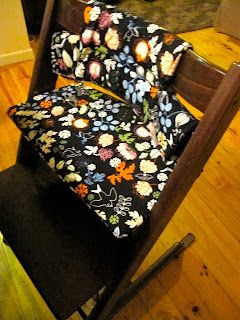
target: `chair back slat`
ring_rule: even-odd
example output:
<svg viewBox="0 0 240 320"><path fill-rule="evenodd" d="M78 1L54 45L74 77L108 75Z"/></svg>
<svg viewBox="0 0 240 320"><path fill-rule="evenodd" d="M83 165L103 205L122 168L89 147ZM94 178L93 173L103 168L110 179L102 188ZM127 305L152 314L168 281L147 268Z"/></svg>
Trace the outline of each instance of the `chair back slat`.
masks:
<svg viewBox="0 0 240 320"><path fill-rule="evenodd" d="M199 56L191 50L190 50L184 54L184 55L176 73L176 77L172 86L174 90L180 94L185 100L201 111L205 111L217 88L225 75L225 71L218 67L210 63Z"/></svg>
<svg viewBox="0 0 240 320"><path fill-rule="evenodd" d="M56 20L56 25L62 29L74 33L79 33L81 27L83 23L83 14L84 10L87 5L85 1L73 0L59 0L58 7L57 5Z"/></svg>

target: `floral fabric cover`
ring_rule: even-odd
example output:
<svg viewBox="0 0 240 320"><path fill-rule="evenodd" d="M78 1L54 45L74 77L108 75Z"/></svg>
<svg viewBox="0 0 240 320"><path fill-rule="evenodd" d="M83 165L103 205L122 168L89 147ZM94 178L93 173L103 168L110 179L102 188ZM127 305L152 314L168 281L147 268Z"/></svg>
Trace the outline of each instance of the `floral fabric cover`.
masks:
<svg viewBox="0 0 240 320"><path fill-rule="evenodd" d="M52 39L52 66L54 72L79 80L89 80L103 86L125 99L125 103L86 85L82 82L36 96L32 100L14 107L10 111L10 115L27 139L32 142L40 154L52 168L88 206L92 208L116 237L126 237L136 232L148 217L152 208L157 201L176 163L177 158L197 123L196 119L179 103L174 95L169 93L167 89L182 53L189 45L156 25L122 12L116 12L113 6L108 6L96 1L90 1L84 12L84 25L79 34L71 34L66 31L55 33Z"/></svg>
<svg viewBox="0 0 240 320"><path fill-rule="evenodd" d="M52 68L55 73L70 77L74 79L95 81L97 83L117 93L132 104L145 105L154 105L158 98L158 92L168 87L170 83L183 51L190 47L189 43L185 42L168 31L156 25L127 13L116 10L114 6L106 5L97 1L89 1L85 9L83 16L84 23L78 34L72 34L66 31L56 32L52 38Z"/></svg>
<svg viewBox="0 0 240 320"><path fill-rule="evenodd" d="M183 51L190 47L189 43L185 42L168 31L156 25L127 13L116 11L115 7L96 1L89 1L85 9L83 16L84 23L78 35L64 31L55 33L52 38L52 64L53 72L75 79L92 81L110 90L120 96L139 113L145 115L145 120L152 115L154 117L158 111L164 132L169 138L173 139L173 143L176 147L182 137L181 133L172 135L172 120L168 113L172 108L171 101L176 99L172 94L168 93L168 88ZM170 101L169 106L163 107L162 101ZM154 128L159 131L160 127Z"/></svg>
<svg viewBox="0 0 240 320"><path fill-rule="evenodd" d="M163 97L161 105L157 106L152 115L141 114L130 106L82 83L79 83L33 97L30 101L11 108L9 114L28 140L35 146L40 154L52 168L88 206L92 208L116 237L125 237L135 232L147 218L153 206L157 201L176 162L177 158L174 154L175 147L172 136L184 136L195 127L196 122L176 100L167 96ZM171 135L167 136L164 132L166 124L161 121L161 115L168 117L171 124Z"/></svg>

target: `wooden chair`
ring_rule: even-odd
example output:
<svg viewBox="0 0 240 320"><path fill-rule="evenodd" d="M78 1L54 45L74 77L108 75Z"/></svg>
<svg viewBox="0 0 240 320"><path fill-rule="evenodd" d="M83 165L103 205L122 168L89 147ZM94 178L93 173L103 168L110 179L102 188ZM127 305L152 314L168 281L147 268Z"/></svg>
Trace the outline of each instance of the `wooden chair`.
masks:
<svg viewBox="0 0 240 320"><path fill-rule="evenodd" d="M108 320L151 275L171 257L176 255L194 239L191 234L175 245L135 282L131 283L132 277L165 228L190 188L201 172L206 162L237 111L240 100L240 63L234 63L227 73L196 55L193 51L189 50L185 55L177 71L173 86L174 90L195 107L205 113L183 152L161 195L160 199L154 208L145 229L137 239L115 239L107 232L105 227L85 205L70 191L66 187L35 154L23 138L21 142L17 163L0 174L0 230L52 311L57 319L65 319L77 310L84 319L93 320ZM50 43L52 32L63 29L78 33L80 14L86 4L78 0L48 0L46 7L40 39L40 45L31 82L29 97L54 88L57 76L51 72L50 57ZM86 316L80 307L90 298L104 288L103 292L99 297L90 315ZM78 217L81 209L81 219Z"/></svg>

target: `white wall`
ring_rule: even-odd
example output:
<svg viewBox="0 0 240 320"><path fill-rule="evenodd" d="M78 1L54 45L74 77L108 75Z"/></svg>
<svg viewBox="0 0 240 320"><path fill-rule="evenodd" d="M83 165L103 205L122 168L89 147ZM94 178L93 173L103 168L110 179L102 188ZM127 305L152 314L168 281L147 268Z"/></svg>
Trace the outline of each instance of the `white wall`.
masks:
<svg viewBox="0 0 240 320"><path fill-rule="evenodd" d="M23 12L21 2L20 0L0 0L0 66L17 62L22 61L28 60L33 58L33 52L30 46Z"/></svg>

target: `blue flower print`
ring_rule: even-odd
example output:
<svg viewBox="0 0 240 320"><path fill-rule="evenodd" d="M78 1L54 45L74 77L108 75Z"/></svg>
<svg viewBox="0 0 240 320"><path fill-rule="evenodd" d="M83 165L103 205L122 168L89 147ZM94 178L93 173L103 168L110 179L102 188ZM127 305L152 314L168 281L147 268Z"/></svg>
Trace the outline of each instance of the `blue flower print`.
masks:
<svg viewBox="0 0 240 320"><path fill-rule="evenodd" d="M118 66L125 66L124 70L125 72L126 73L130 71L130 69L128 68L131 63L132 65L135 61L134 59L130 54L129 56L130 50L130 49L128 45L126 45L125 47L124 45L123 51L119 52L118 54L114 54L114 58L120 65Z"/></svg>
<svg viewBox="0 0 240 320"><path fill-rule="evenodd" d="M163 128L164 133L166 133L171 126L172 126L172 122L170 118L171 116L171 112L169 115L169 113L172 109L172 103L167 102L166 104L165 104L161 102L160 105L160 109L159 114L160 122Z"/></svg>
<svg viewBox="0 0 240 320"><path fill-rule="evenodd" d="M106 109L111 111L111 112L115 114L119 113L120 109L119 111L120 103L114 103L113 105L111 100L110 103L111 104L106 105Z"/></svg>
<svg viewBox="0 0 240 320"><path fill-rule="evenodd" d="M168 103L166 104L160 103L160 108L163 113L164 113L168 112L172 110L172 103Z"/></svg>
<svg viewBox="0 0 240 320"><path fill-rule="evenodd" d="M110 115L105 118L103 118L100 120L94 121L93 126L92 132L96 132L100 130L103 131L107 131L109 130L114 131L116 126L119 124L119 121L114 119L112 115Z"/></svg>
<svg viewBox="0 0 240 320"><path fill-rule="evenodd" d="M170 128L172 124L172 122L169 118L168 116L161 116L160 118L160 122L163 127L164 134L165 133L167 133L169 127Z"/></svg>

